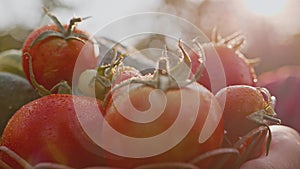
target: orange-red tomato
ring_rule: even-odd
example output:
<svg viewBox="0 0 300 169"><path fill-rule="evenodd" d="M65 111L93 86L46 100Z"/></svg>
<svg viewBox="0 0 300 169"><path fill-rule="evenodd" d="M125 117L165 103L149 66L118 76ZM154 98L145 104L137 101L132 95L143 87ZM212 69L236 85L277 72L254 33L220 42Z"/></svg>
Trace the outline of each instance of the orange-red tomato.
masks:
<svg viewBox="0 0 300 169"><path fill-rule="evenodd" d="M106 112L105 119L111 127L120 133L127 136L143 140L159 138L149 144L147 141L141 147L138 145L131 145L131 142L124 142L112 136L110 130L104 127L103 132L106 141L110 143L118 143L119 147L118 151L127 154L134 152L141 157L128 157L106 152L106 161L109 166L124 168L130 168L146 164L153 164L165 162L186 162L203 153L220 147L223 139L223 128L222 111L212 93L203 86L197 83L193 83L189 85L178 89L169 89L165 91L141 84L132 84L118 89L113 95L112 100ZM166 151L152 155L151 152L157 149L162 150L180 139L178 143ZM201 162L201 166L207 167L211 161L206 160ZM183 131L187 134L180 140ZM184 131L190 126L190 130Z"/></svg>
<svg viewBox="0 0 300 169"><path fill-rule="evenodd" d="M72 85L73 76L77 85L76 77L78 77L85 69L94 68L98 65L98 57L95 51L95 45L92 41L85 38L80 37L74 38L70 38L67 36L77 36L78 34L82 34L88 37L89 36L87 33L77 29L74 30L71 35L63 35L61 37L50 35L43 39L37 41L37 39L42 34L50 31L63 34L56 25L46 25L30 33L24 43L22 53L23 53L22 62L23 68L25 72L27 79L31 82L29 66L30 59L30 55L32 59L32 63L33 73L37 82L44 87L49 90L58 83L63 80L67 81L69 85ZM65 30L68 26L64 26ZM76 69L74 70L75 65L76 65Z"/></svg>
<svg viewBox="0 0 300 169"><path fill-rule="evenodd" d="M66 165L77 168L81 168L91 166L103 165L104 163L102 156L102 149L92 142L83 130L81 124L78 120L79 117L84 124L93 127L97 124L101 124L102 123L93 119L99 113L97 108L95 110L95 104L101 106L101 102L96 102L94 98L79 96L56 94L51 95L42 97L25 105L17 111L8 123L2 135L1 146L6 146L27 161L30 165L35 165L42 162L51 162ZM3 153L0 155L0 159L9 164L13 169L23 168L15 162L16 160ZM77 104L76 109L73 107Z"/></svg>
<svg viewBox="0 0 300 169"><path fill-rule="evenodd" d="M215 93L222 88L226 86L233 85L248 85L255 86L256 82L256 75L253 67L242 54L242 53L227 46L223 45L207 44L209 45L203 45L203 49L205 53L205 67L198 81L201 84L211 90ZM192 61L192 73L195 73L201 64L199 57L195 52L190 53L190 57ZM224 74L225 78L222 78L222 74Z"/></svg>
<svg viewBox="0 0 300 169"><path fill-rule="evenodd" d="M267 104L263 95L256 87L245 85L232 85L234 86L229 86L222 89L216 93L216 97L222 106L224 104L224 110L223 114L224 120L224 128L227 132L227 136L233 144L241 137L248 133L251 130L262 125L247 118L248 114L249 115L260 110L264 110Z"/></svg>

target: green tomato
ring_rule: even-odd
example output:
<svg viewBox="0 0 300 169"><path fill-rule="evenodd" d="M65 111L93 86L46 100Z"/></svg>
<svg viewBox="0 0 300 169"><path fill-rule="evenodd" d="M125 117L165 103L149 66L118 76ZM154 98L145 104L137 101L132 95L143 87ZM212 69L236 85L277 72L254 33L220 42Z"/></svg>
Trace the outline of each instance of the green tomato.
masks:
<svg viewBox="0 0 300 169"><path fill-rule="evenodd" d="M5 72L0 72L0 125L0 135L1 135L8 121L13 114L23 105L39 97L38 93L34 90L28 81L24 78L14 74Z"/></svg>
<svg viewBox="0 0 300 169"><path fill-rule="evenodd" d="M11 73L16 74L23 77L25 76L23 70L21 61L22 55L21 51L19 50L13 49L9 49L11 50L7 50L0 53L0 72L7 72Z"/></svg>

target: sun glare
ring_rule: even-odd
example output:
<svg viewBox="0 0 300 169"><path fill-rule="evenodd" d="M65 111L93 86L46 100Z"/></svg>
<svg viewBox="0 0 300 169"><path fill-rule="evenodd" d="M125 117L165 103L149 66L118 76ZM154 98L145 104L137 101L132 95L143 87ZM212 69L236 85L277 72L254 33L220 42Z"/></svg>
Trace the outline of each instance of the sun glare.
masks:
<svg viewBox="0 0 300 169"><path fill-rule="evenodd" d="M283 11L286 4L287 0L242 0L244 4L245 8L257 15L268 16L274 16L279 14Z"/></svg>

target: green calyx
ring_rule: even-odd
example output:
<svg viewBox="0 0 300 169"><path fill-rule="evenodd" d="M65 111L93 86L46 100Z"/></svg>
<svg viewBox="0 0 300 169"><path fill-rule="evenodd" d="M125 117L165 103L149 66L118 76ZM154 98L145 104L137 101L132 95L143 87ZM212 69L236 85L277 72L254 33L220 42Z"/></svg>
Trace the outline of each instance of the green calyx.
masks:
<svg viewBox="0 0 300 169"><path fill-rule="evenodd" d="M169 62L167 54L167 50L163 51L163 56L159 58L156 69L152 76L134 77L128 79L113 87L107 94L104 99L104 104L106 106L107 100L112 93L118 89L124 86L131 84L141 84L165 91L172 89L176 89L184 87L198 80L204 68L204 64L200 65L195 75L190 78L191 66L191 60L189 56L185 50L182 45L182 41L180 39L178 43L178 47L182 55L181 59L175 66L170 69L169 66ZM204 53L200 44L196 40L196 45L199 45L199 49L202 53L201 56L204 57Z"/></svg>
<svg viewBox="0 0 300 169"><path fill-rule="evenodd" d="M213 44L218 45L224 45L228 47L228 48L232 48L238 55L240 57L244 59L252 66L256 65L261 61L260 58L252 58L250 59L245 57L245 55L241 52L240 51L246 41L245 38L241 32L235 32L230 35L226 36L227 37L222 37L219 33L217 29L218 28L214 28L211 35L211 40Z"/></svg>
<svg viewBox="0 0 300 169"><path fill-rule="evenodd" d="M79 18L72 18L67 28L65 29L61 22L59 21L57 17L50 13L47 8L43 8L45 13L48 15L58 28L59 31L48 30L42 33L31 43L30 48L31 48L37 43L47 38L48 37L56 37L61 38L67 40L72 39L77 40L85 44L85 41L89 39L89 37L84 34L76 33L73 31L76 29L77 23L81 22L86 19L90 18L91 17Z"/></svg>
<svg viewBox="0 0 300 169"><path fill-rule="evenodd" d="M116 49L114 48L113 47L114 55L114 56L110 64L104 65L99 66L97 69L97 73L94 79L97 87L98 84L100 87L100 91L104 91L97 95L96 97L101 100L103 99L106 92L107 91L109 90L114 83L114 77L119 75L119 67L121 67L123 62L122 62L125 56L126 57L125 53L118 56L118 53Z"/></svg>
<svg viewBox="0 0 300 169"><path fill-rule="evenodd" d="M275 97L271 96L271 95L267 89L262 87L257 87L257 90L263 95L265 100L264 107L263 109L257 111L252 113L247 116L248 119L254 122L262 125L279 124L281 123L281 120L275 117L277 116L277 115L273 107L275 103Z"/></svg>

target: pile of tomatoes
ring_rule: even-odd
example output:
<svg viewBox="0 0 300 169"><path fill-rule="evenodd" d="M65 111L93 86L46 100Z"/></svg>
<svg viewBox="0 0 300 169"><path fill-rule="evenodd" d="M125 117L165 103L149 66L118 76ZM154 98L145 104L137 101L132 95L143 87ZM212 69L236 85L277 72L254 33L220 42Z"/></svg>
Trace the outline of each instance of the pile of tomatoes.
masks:
<svg viewBox="0 0 300 169"><path fill-rule="evenodd" d="M55 16L46 11L56 24L44 26L33 31L27 38L20 54L21 74L1 73L0 76L17 76L27 84L28 93L13 91L0 98L10 99L11 95L29 96L10 112L0 112L2 133L0 152L0 167L5 168L82 168L98 166L106 167L131 168L237 168L245 161L259 156L263 148L268 129L268 125L281 122L275 116L273 105L274 99L265 88L257 87L257 80L252 61L247 58L239 51L244 41L240 34L235 34L221 39L216 32L211 42L206 44L197 44L201 52L187 51L183 41L178 40L179 62L174 66L170 68L167 53L157 60L157 68L151 73L145 74L131 66L124 65L123 58L131 56L119 55L117 50L110 64L100 64L98 55L99 44L91 38L89 34L76 28L76 23L81 22L85 18L73 18L68 25L61 24ZM216 53L222 65L222 68L216 66L212 53ZM218 78L219 70L222 70L224 77ZM121 133L123 137L114 136L115 133ZM122 137L132 141L122 141ZM8 83L9 77L3 84Z"/></svg>

